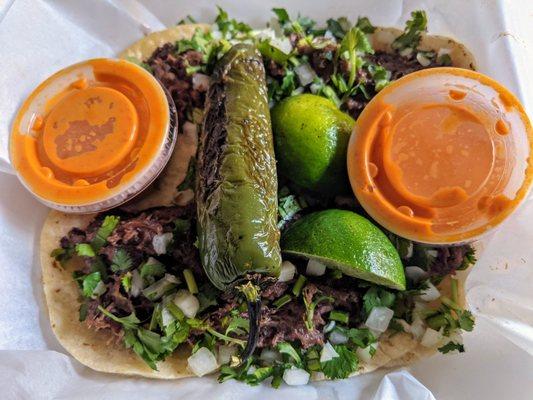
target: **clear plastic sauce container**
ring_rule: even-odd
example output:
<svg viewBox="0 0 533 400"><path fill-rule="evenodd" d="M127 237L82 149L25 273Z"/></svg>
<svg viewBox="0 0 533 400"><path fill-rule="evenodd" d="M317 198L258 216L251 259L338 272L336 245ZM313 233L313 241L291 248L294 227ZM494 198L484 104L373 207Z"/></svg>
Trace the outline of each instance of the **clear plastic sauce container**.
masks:
<svg viewBox="0 0 533 400"><path fill-rule="evenodd" d="M93 59L65 68L50 77L34 90L21 107L14 121L10 141L10 156L12 164L23 184L43 203L53 208L67 212L82 213L100 211L114 207L130 199L147 187L158 175L170 157L176 138L176 114L174 104L154 77L147 71L133 63L124 60L104 59Z"/></svg>
<svg viewBox="0 0 533 400"><path fill-rule="evenodd" d="M356 123L348 151L348 170L352 187L357 198L365 210L379 223L396 234L419 242L435 244L449 244L473 240L503 221L525 197L531 184L533 167L532 158L532 128L521 104L508 90L495 81L479 73L459 68L434 68L410 74L392 83L376 95L363 111Z"/></svg>

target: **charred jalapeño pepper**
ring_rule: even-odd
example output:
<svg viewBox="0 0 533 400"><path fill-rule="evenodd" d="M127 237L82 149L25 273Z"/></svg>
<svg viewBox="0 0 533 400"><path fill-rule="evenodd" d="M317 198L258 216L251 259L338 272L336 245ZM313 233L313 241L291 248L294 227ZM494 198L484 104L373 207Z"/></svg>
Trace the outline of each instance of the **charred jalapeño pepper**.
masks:
<svg viewBox="0 0 533 400"><path fill-rule="evenodd" d="M277 221L277 179L264 66L260 55L253 45L239 44L231 48L218 63L211 78L207 99L198 159L197 190L198 241L202 265L211 282L220 289L225 290L241 283L246 274L256 272L278 277L280 271L281 259ZM260 299L256 288L249 283L241 286L247 298L250 322L250 331L247 345L242 355L242 361L253 353L256 344L260 312Z"/></svg>

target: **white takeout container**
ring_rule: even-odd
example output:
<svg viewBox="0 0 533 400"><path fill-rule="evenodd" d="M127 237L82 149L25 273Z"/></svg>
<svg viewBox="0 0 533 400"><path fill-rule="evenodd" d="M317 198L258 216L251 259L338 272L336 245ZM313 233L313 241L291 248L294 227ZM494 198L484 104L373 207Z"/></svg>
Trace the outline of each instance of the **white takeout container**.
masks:
<svg viewBox="0 0 533 400"><path fill-rule="evenodd" d="M202 21L212 21L217 9L212 1L114 0L72 1L68 0L9 0L0 4L0 116L0 168L7 173L0 173L0 359L0 399L96 398L131 399L157 398L161 399L186 398L190 400L208 398L243 399L377 399L530 399L533 392L533 289L533 202L531 195L522 208L483 243L485 248L467 282L468 300L477 320L474 332L465 335L466 353L459 355L439 355L423 360L400 372L382 371L343 381L317 383L303 387L282 387L277 391L265 385L252 388L236 382L218 384L213 377L196 378L165 382L101 374L90 370L68 356L52 334L43 297L38 256L39 234L47 209L31 197L10 172L7 154L7 141L12 117L23 99L36 84L57 69L87 58L113 56L145 33L172 25L188 14ZM533 31L530 20L533 8L531 1L463 0L338 0L322 1L294 0L289 2L261 0L238 2L219 0L218 4L227 10L231 16L260 28L271 16L270 9L274 6L286 6L292 16L299 12L322 22L328 17L367 15L375 25L402 26L412 10L423 8L428 12L430 33L454 36L474 53L480 71L500 81L518 96L532 115L533 89L529 71L533 62L527 51L533 44Z"/></svg>

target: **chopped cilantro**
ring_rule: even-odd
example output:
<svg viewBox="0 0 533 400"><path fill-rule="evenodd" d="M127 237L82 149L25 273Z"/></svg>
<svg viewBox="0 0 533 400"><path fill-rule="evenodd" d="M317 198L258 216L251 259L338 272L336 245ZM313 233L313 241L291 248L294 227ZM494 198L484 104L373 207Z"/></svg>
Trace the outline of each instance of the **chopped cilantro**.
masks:
<svg viewBox="0 0 533 400"><path fill-rule="evenodd" d="M421 39L421 34L427 31L427 17L425 11L419 10L411 12L411 18L406 22L406 26L404 32L400 36L396 38L392 44L393 49L401 50L406 48L410 48L415 49L417 48Z"/></svg>
<svg viewBox="0 0 533 400"><path fill-rule="evenodd" d="M114 272L126 271L132 267L132 260L126 250L122 249L118 249L115 253L111 262L111 270Z"/></svg>
<svg viewBox="0 0 533 400"><path fill-rule="evenodd" d="M373 33L376 29L376 27L371 24L370 20L366 17L359 17L357 21L356 26L358 28L363 32L367 34Z"/></svg>
<svg viewBox="0 0 533 400"><path fill-rule="evenodd" d="M121 284L125 292L128 293L130 292L132 284L132 276L131 272L127 272L121 279Z"/></svg>
<svg viewBox="0 0 533 400"><path fill-rule="evenodd" d="M395 294L387 290L387 289L375 286L372 286L365 294L363 297L363 308L366 315L368 316L374 307L384 307L391 308L394 304L396 298Z"/></svg>
<svg viewBox="0 0 533 400"><path fill-rule="evenodd" d="M333 347L339 356L335 357L328 361L321 363L323 373L330 379L343 379L349 377L354 372L355 372L358 366L358 359L354 351L350 350L346 345L334 345Z"/></svg>
<svg viewBox="0 0 533 400"><path fill-rule="evenodd" d="M120 220L120 218L116 216L106 216L103 221L101 226L97 231L95 236L91 243L92 247L96 253L106 244L108 238L111 234L118 224Z"/></svg>
<svg viewBox="0 0 533 400"><path fill-rule="evenodd" d="M137 317L133 311L130 315L129 315L125 317L118 317L113 314L104 308L100 305L98 307L99 311L103 313L106 316L116 322L121 324L124 328L128 329L132 329L137 327L140 322L140 321Z"/></svg>
<svg viewBox="0 0 533 400"><path fill-rule="evenodd" d="M446 354L453 351L457 351L461 353L465 351L464 349L464 345L457 343L453 342L449 342L443 346L438 348L438 349L441 353Z"/></svg>
<svg viewBox="0 0 533 400"><path fill-rule="evenodd" d="M75 249L78 256L95 257L95 252L90 244L85 243L81 243L76 245Z"/></svg>
<svg viewBox="0 0 533 400"><path fill-rule="evenodd" d="M295 362L298 367L302 364L302 359L299 353L298 352L290 343L286 342L282 342L277 344L277 348L280 353L284 355L288 356L289 360L291 359Z"/></svg>
<svg viewBox="0 0 533 400"><path fill-rule="evenodd" d="M89 298L98 296L104 293L106 289L102 281L100 272L94 272L89 274L82 278L82 292L85 297Z"/></svg>
<svg viewBox="0 0 533 400"><path fill-rule="evenodd" d="M225 332L226 335L229 335L229 333L234 333L238 335L242 335L246 334L249 330L249 320L245 318L238 316L232 318Z"/></svg>

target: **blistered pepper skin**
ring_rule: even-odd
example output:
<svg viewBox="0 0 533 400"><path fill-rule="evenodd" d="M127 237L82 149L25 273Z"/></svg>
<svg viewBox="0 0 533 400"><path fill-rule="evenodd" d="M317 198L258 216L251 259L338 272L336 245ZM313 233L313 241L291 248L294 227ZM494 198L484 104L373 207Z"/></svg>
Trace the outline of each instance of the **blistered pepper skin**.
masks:
<svg viewBox="0 0 533 400"><path fill-rule="evenodd" d="M277 222L277 177L264 68L260 55L253 45L240 44L233 47L219 62L211 78L199 147L197 183L198 242L203 268L213 284L220 289L225 289L247 273L257 272L274 276L279 276L281 260Z"/></svg>

